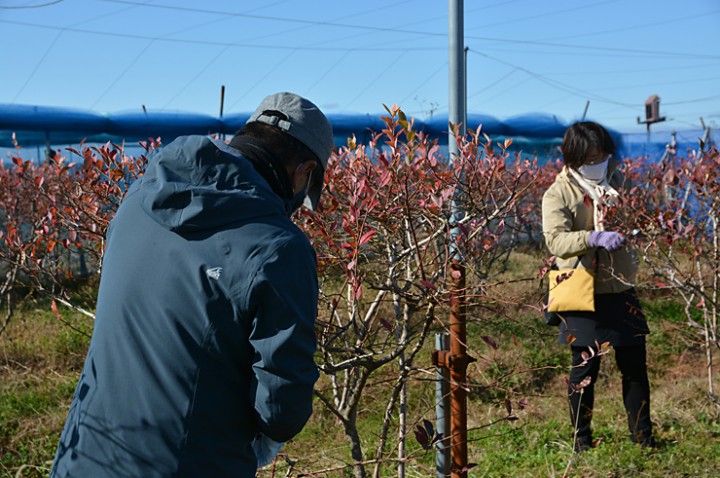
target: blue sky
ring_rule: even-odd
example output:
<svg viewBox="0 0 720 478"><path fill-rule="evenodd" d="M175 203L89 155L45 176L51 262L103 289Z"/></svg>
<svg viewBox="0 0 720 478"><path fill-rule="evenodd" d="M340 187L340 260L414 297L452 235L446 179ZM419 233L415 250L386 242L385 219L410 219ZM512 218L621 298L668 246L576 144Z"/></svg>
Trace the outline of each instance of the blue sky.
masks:
<svg viewBox="0 0 720 478"><path fill-rule="evenodd" d="M3 67L0 103L72 107L106 113L142 109L219 114L221 85L225 85L225 113L251 112L265 95L286 89L307 96L328 113L383 113L383 105L397 103L409 114L424 120L432 114L448 112L448 8L446 0L350 1L336 0L195 1L183 0L0 0L1 63ZM503 118L537 112L553 114L567 122L581 117L589 99L587 117L623 132L645 131L635 118L644 115L644 102L652 93L661 97L661 112L668 120L652 128L659 130L681 130L700 127L700 116L708 125L720 128L720 0L483 0L464 1L465 41L468 51L468 111Z"/></svg>

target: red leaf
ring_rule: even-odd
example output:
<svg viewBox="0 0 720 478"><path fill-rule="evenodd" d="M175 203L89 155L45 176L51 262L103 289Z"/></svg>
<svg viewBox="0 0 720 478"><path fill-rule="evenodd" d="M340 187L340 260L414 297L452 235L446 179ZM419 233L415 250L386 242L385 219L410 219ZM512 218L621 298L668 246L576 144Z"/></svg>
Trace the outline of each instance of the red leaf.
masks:
<svg viewBox="0 0 720 478"><path fill-rule="evenodd" d="M425 429L419 425L415 428L415 435L416 439L423 449L428 450L430 447L430 438L427 433Z"/></svg>
<svg viewBox="0 0 720 478"><path fill-rule="evenodd" d="M361 236L358 242L358 245L361 246L368 242L375 234L375 230L372 230L367 232Z"/></svg>
<svg viewBox="0 0 720 478"><path fill-rule="evenodd" d="M420 280L420 284L428 289L437 290L437 287L432 283L428 281L424 280Z"/></svg>
<svg viewBox="0 0 720 478"><path fill-rule="evenodd" d="M506 398L505 398L504 402L508 415L511 415L512 411L512 407L510 399Z"/></svg>
<svg viewBox="0 0 720 478"><path fill-rule="evenodd" d="M57 319L61 319L62 317L62 315L60 314L55 300L53 299L51 303L51 307L52 311L56 316Z"/></svg>

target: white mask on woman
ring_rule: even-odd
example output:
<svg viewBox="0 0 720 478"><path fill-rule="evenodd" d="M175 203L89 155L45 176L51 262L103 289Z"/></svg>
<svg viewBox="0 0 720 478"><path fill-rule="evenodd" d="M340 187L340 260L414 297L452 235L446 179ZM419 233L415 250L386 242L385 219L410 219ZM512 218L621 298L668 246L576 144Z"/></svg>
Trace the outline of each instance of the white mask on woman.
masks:
<svg viewBox="0 0 720 478"><path fill-rule="evenodd" d="M595 164L587 164L579 167L577 170L587 181L598 184L606 179L608 166L608 160Z"/></svg>

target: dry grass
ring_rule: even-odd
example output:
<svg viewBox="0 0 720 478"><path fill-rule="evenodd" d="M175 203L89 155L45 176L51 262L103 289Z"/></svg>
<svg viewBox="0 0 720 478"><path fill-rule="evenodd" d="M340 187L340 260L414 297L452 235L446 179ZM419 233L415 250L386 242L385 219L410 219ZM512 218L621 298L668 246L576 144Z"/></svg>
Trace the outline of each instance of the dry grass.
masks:
<svg viewBox="0 0 720 478"><path fill-rule="evenodd" d="M620 378L612 356L604 357L596 394L595 433L602 441L598 447L580 456L572 456L568 409L564 398L569 352L555 341L554 330L543 325L539 313L518 304L527 303L536 293L537 283L512 282L494 298L505 307L489 309L482 304L468 313L468 352L478 360L469 367L471 390L468 401L469 459L476 464L469 476L487 477L561 477L567 471L569 477L717 477L716 462L720 452L720 421L717 407L706 398L706 359L694 333L687 330L677 305L660 297L651 297L647 309L653 331L648 342L652 393L652 416L660 446L651 452L630 444L622 406ZM46 477L89 340L57 320L47 304L27 304L17 315L6 332L0 338L0 477ZM332 477L352 476L347 442L339 421L319 404L306 429L283 449L295 474L315 472L313 476ZM417 363L429 373L418 373L409 387L408 432L407 449L412 459L406 466L407 478L433 476L434 457L420 449L411 432L422 418L434 421L434 385L429 380L431 343ZM359 413L359 426L367 456L371 458L388 392L395 370L393 365L372 376ZM531 250L510 264L513 277L528 277L537 270L538 258ZM290 464L281 458L273 471L271 467L261 470L260 477L285 476ZM86 319L68 314L63 319L87 331L91 326ZM504 399L510 399L517 422L502 421L506 414ZM397 476L392 462L385 465L383 476ZM397 416L390 430L396 444ZM498 346L494 348L481 337L492 337ZM327 386L327 377L323 377L317 386ZM529 404L524 409L519 406L521 399Z"/></svg>

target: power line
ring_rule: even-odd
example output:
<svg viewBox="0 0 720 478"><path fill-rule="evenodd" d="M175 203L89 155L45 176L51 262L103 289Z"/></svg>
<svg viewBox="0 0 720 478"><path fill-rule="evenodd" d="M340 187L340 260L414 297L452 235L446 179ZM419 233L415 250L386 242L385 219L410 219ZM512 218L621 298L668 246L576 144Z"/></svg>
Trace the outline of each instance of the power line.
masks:
<svg viewBox="0 0 720 478"><path fill-rule="evenodd" d="M155 42L151 40L145 46L125 68L111 83L104 91L95 101L91 106L90 109L93 109L107 94L131 68L153 44Z"/></svg>
<svg viewBox="0 0 720 478"><path fill-rule="evenodd" d="M204 40L195 40L166 38L158 36L154 37L149 35L131 34L119 32L112 32L82 29L69 27L59 27L51 25L46 25L0 19L0 23L10 24L71 32L129 39L162 41L172 43L203 45L211 46L266 49L285 50L322 51L399 51L403 52L412 51L417 51L417 47L381 47L373 48L353 47L349 48L335 47L298 47L282 45L276 45L230 42L224 42ZM447 50L443 47L435 48L424 48L425 51L434 50Z"/></svg>
<svg viewBox="0 0 720 478"><path fill-rule="evenodd" d="M570 39L601 35L645 28L668 24L675 24L682 21L705 17L719 13L720 13L720 10L716 10L707 12L681 17L674 17L670 19L656 22L634 25L606 30L566 36L554 37L543 39L549 41Z"/></svg>
<svg viewBox="0 0 720 478"><path fill-rule="evenodd" d="M594 94L567 84L551 79L522 67L477 51L469 49L470 52L497 62L520 70L540 81L554 88L580 97L593 99L596 101L624 106L631 108L635 108L635 105L620 102Z"/></svg>
<svg viewBox="0 0 720 478"><path fill-rule="evenodd" d="M162 110L167 109L168 106L178 97L194 82L218 60L225 52L230 47L225 47L217 54L185 84L182 88L163 105Z"/></svg>
<svg viewBox="0 0 720 478"><path fill-rule="evenodd" d="M433 72L420 84L398 103L401 106L412 96L421 88L440 72L444 70L448 66L448 61L445 61L440 67Z"/></svg>
<svg viewBox="0 0 720 478"><path fill-rule="evenodd" d="M403 56L407 53L406 51L402 52L388 64L388 66L382 71L370 82L349 102L348 102L343 110L344 111L358 99L367 91L389 71L392 66Z"/></svg>
<svg viewBox="0 0 720 478"><path fill-rule="evenodd" d="M247 13L241 13L207 9L164 5L141 5L154 8L196 13L211 14L271 21L302 24L314 26L326 26L367 30L380 32L405 33L428 33L415 31L410 32L389 27L378 27L326 21L308 20L293 18L262 15L258 15ZM99 0L104 2L134 5L138 5L138 2L127 0ZM433 33L432 35L445 37L446 33Z"/></svg>
<svg viewBox="0 0 720 478"><path fill-rule="evenodd" d="M560 74L566 76L609 75L615 76L619 74L636 73L642 73L660 71L687 70L690 69L714 67L718 65L716 61L712 63L706 63L694 65L678 66L671 66L651 68L633 69L609 70L611 69L590 71L590 70L579 71L575 70L571 71L561 71L553 70L552 74Z"/></svg>
<svg viewBox="0 0 720 478"><path fill-rule="evenodd" d="M44 62L50 52L63 34L68 29L64 28L58 28L59 32L48 47L45 52L35 66L12 101L13 104L22 93L27 86L34 77L40 67ZM77 25L85 22L92 21L124 11L134 8L136 7L134 6L123 8L114 12L98 15L87 20L84 20L74 24Z"/></svg>
<svg viewBox="0 0 720 478"><path fill-rule="evenodd" d="M541 41L506 39L501 39L489 37L473 36L465 36L465 39L491 41L502 43L512 43L517 44L547 46L559 48L609 52L616 53L628 53L638 55L651 55L659 57L678 58L693 58L720 59L720 55L658 51L622 48L606 47L583 45L572 45Z"/></svg>
<svg viewBox="0 0 720 478"><path fill-rule="evenodd" d="M228 108L228 110L232 109L235 106L243 99L247 96L249 92L253 90L267 78L295 53L295 50L291 51L284 57L271 69L263 76L257 81L249 88L245 89L244 94L232 103Z"/></svg>
<svg viewBox="0 0 720 478"><path fill-rule="evenodd" d="M559 10L551 11L536 15L524 17L514 17L510 20L502 22L493 22L492 27L502 26L529 20L535 20L540 18L562 14L574 11L592 8L610 3L616 3L622 0L607 0L587 5L581 5L574 8L566 8ZM481 26L473 29L473 30L485 28L485 26Z"/></svg>
<svg viewBox="0 0 720 478"><path fill-rule="evenodd" d="M18 99L32 79L33 79L36 73L50 52L63 34L62 30L57 33L57 34L45 51L21 87L16 94L11 102L14 104L17 99Z"/></svg>
<svg viewBox="0 0 720 478"><path fill-rule="evenodd" d="M179 91L166 102L162 109L165 109L179 96L213 64L219 59L222 54L230 48L229 45L222 48L218 54L214 57L187 82ZM174 31L165 35L166 36L174 35L194 29L227 20L227 18L221 18L194 25L193 26ZM288 0L281 0L274 3L260 7L249 11L255 11L285 3ZM129 69L132 66L138 61L142 54L142 53L136 57L127 68Z"/></svg>
<svg viewBox="0 0 720 478"><path fill-rule="evenodd" d="M0 9L26 9L41 8L57 4L62 2L65 0L55 0L50 2L42 4L33 5L13 6L0 6Z"/></svg>
<svg viewBox="0 0 720 478"><path fill-rule="evenodd" d="M713 96L688 100L672 102L663 102L663 105L679 105L693 103L702 102L716 99L720 98L720 95L717 95Z"/></svg>
<svg viewBox="0 0 720 478"><path fill-rule="evenodd" d="M323 80L347 57L350 53L350 51L347 51L332 65L305 91L305 97Z"/></svg>
<svg viewBox="0 0 720 478"><path fill-rule="evenodd" d="M205 40L175 39L145 35L82 29L39 24L29 22L15 21L0 19L0 23L10 24L55 30L61 30L78 33L147 40L157 40L176 43L219 46L227 46L266 49L276 49L318 51L408 51L417 48L402 48L382 46L377 48L357 47L308 47L300 48L292 46L229 42L222 42ZM687 59L691 58L720 59L720 55L659 51L580 45L571 45L547 42L478 36L466 36L465 39L518 44L547 46L568 49L573 49L602 52L627 53L638 55L653 55L658 57L677 58ZM378 27L361 26L349 24L290 19L279 17L273 17L232 13L225 12L229 15L315 25L362 29L366 30L419 35L421 36L446 37L446 33L438 33ZM102 0L102 1L135 5L146 5L124 0ZM214 12L182 7L182 10L197 12L213 13ZM446 48L427 48L423 50L438 50ZM161 6L147 4L146 6L161 8Z"/></svg>
<svg viewBox="0 0 720 478"><path fill-rule="evenodd" d="M503 76L494 82L480 90L468 96L467 100L468 99L472 98L490 89L497 84L498 84L510 76L517 71L518 71L518 68L514 68L508 73Z"/></svg>

